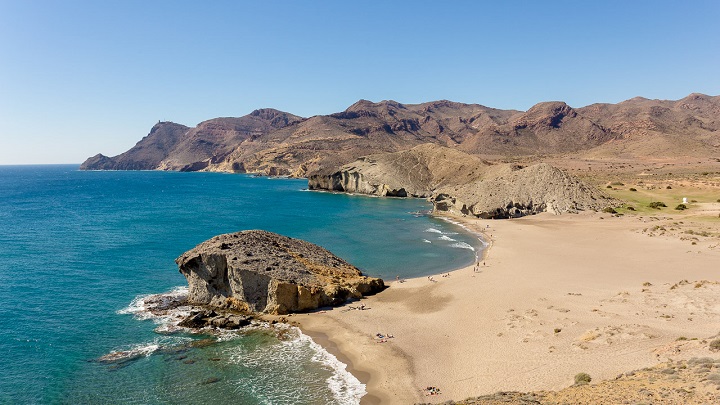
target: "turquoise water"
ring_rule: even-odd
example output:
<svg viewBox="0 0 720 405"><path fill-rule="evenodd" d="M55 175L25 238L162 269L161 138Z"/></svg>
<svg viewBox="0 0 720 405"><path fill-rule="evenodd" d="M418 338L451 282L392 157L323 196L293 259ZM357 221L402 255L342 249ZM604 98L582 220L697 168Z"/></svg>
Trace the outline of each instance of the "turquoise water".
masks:
<svg viewBox="0 0 720 405"><path fill-rule="evenodd" d="M160 320L143 319L126 312L138 296L165 292L186 284L173 262L177 256L214 235L248 229L263 229L310 241L325 247L374 276L387 278L421 276L459 267L474 261L479 241L456 226L423 214L431 208L424 200L385 199L305 191L305 180L275 179L213 173L137 172L81 172L74 166L0 166L0 403L107 403L180 404L225 402L246 404L265 403L355 403L363 388L330 356L297 330L257 329L238 334L211 336L157 330ZM124 362L106 364L95 360L116 350L143 354Z"/></svg>

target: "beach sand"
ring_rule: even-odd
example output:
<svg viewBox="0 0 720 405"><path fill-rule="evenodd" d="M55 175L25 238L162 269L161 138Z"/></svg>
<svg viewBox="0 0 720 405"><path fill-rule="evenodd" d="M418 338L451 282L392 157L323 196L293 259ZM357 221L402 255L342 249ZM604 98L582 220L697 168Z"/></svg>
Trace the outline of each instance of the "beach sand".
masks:
<svg viewBox="0 0 720 405"><path fill-rule="evenodd" d="M512 220L457 220L473 231L485 233L490 245L477 273L472 266L450 272L449 276L436 275L433 282L425 277L390 283L388 290L346 306L314 313L292 315L303 331L348 364L348 369L367 385L368 394L361 403L388 403L441 402L503 391L558 390L572 385L574 376L582 371L591 375L594 382L615 378L619 374L667 361L708 354L706 339L720 333L720 284L716 283L720 268L720 249L712 239L692 242L673 235L670 229L673 219L635 216L616 217L598 213L556 215L544 214ZM648 233L647 227L667 223L668 234ZM426 396L429 385L440 389L441 395ZM394 337L378 339L377 333Z"/></svg>

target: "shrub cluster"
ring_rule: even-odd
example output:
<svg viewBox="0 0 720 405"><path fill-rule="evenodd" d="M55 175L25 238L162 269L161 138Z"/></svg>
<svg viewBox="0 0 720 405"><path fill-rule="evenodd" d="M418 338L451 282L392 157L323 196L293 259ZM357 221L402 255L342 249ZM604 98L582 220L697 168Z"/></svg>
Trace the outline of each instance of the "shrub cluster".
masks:
<svg viewBox="0 0 720 405"><path fill-rule="evenodd" d="M590 383L592 379L590 375L586 373L582 372L575 375L574 380L576 385L582 385Z"/></svg>
<svg viewBox="0 0 720 405"><path fill-rule="evenodd" d="M665 203L657 201L653 201L655 202L651 202L649 205L650 208L659 209L662 207L667 207L667 205Z"/></svg>

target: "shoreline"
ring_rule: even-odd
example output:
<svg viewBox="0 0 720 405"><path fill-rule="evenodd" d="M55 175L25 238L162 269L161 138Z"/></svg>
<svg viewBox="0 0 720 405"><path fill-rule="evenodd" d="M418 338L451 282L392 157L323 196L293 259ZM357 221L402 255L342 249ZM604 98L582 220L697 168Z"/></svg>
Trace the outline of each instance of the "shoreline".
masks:
<svg viewBox="0 0 720 405"><path fill-rule="evenodd" d="M505 221L490 221L492 237L479 226L482 220L452 217L448 219L487 239L482 259L488 263L475 273L473 265L450 271L450 276L438 276L434 283L423 277L388 283L391 288L362 300L368 311L352 311L342 306L321 313L295 314L292 318L306 334L324 341L321 345L348 365L348 370L366 385L367 394L361 404L431 402L453 400L500 391L557 390L571 385L574 374L588 371L595 380L614 378L619 373L654 365L671 357L662 350L688 332L701 339L718 332L711 325L720 319L711 308L715 287L670 289L681 280L713 280L711 261L720 259L720 252L706 249L693 254L685 253L691 245L686 240L651 238L636 231L638 217L611 218L598 212L557 216L542 214ZM442 391L440 396L424 396L423 387L436 386ZM395 337L378 345L375 333L392 333ZM673 351L673 358L691 355L699 349ZM671 308L665 302L680 302Z"/></svg>

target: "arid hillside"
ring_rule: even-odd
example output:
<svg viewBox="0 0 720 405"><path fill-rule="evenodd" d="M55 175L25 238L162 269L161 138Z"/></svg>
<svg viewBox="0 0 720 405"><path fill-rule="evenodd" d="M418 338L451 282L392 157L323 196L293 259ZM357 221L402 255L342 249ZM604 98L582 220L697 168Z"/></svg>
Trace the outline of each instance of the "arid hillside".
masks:
<svg viewBox="0 0 720 405"><path fill-rule="evenodd" d="M419 104L403 104L393 101L372 102L361 100L339 113L305 118L271 109L258 110L239 118L219 118L208 120L192 128L169 122L158 123L137 145L121 155L110 157L99 154L85 161L80 168L91 170L133 170L140 169L243 172L303 177L319 173L327 174L363 156L387 152L399 152L427 143L453 148L490 160L544 161L548 159L612 160L705 158L720 157L720 97L692 94L680 100L650 100L638 97L616 104L596 104L576 109L560 101L538 103L527 111L499 110L476 104L463 104L444 100Z"/></svg>

